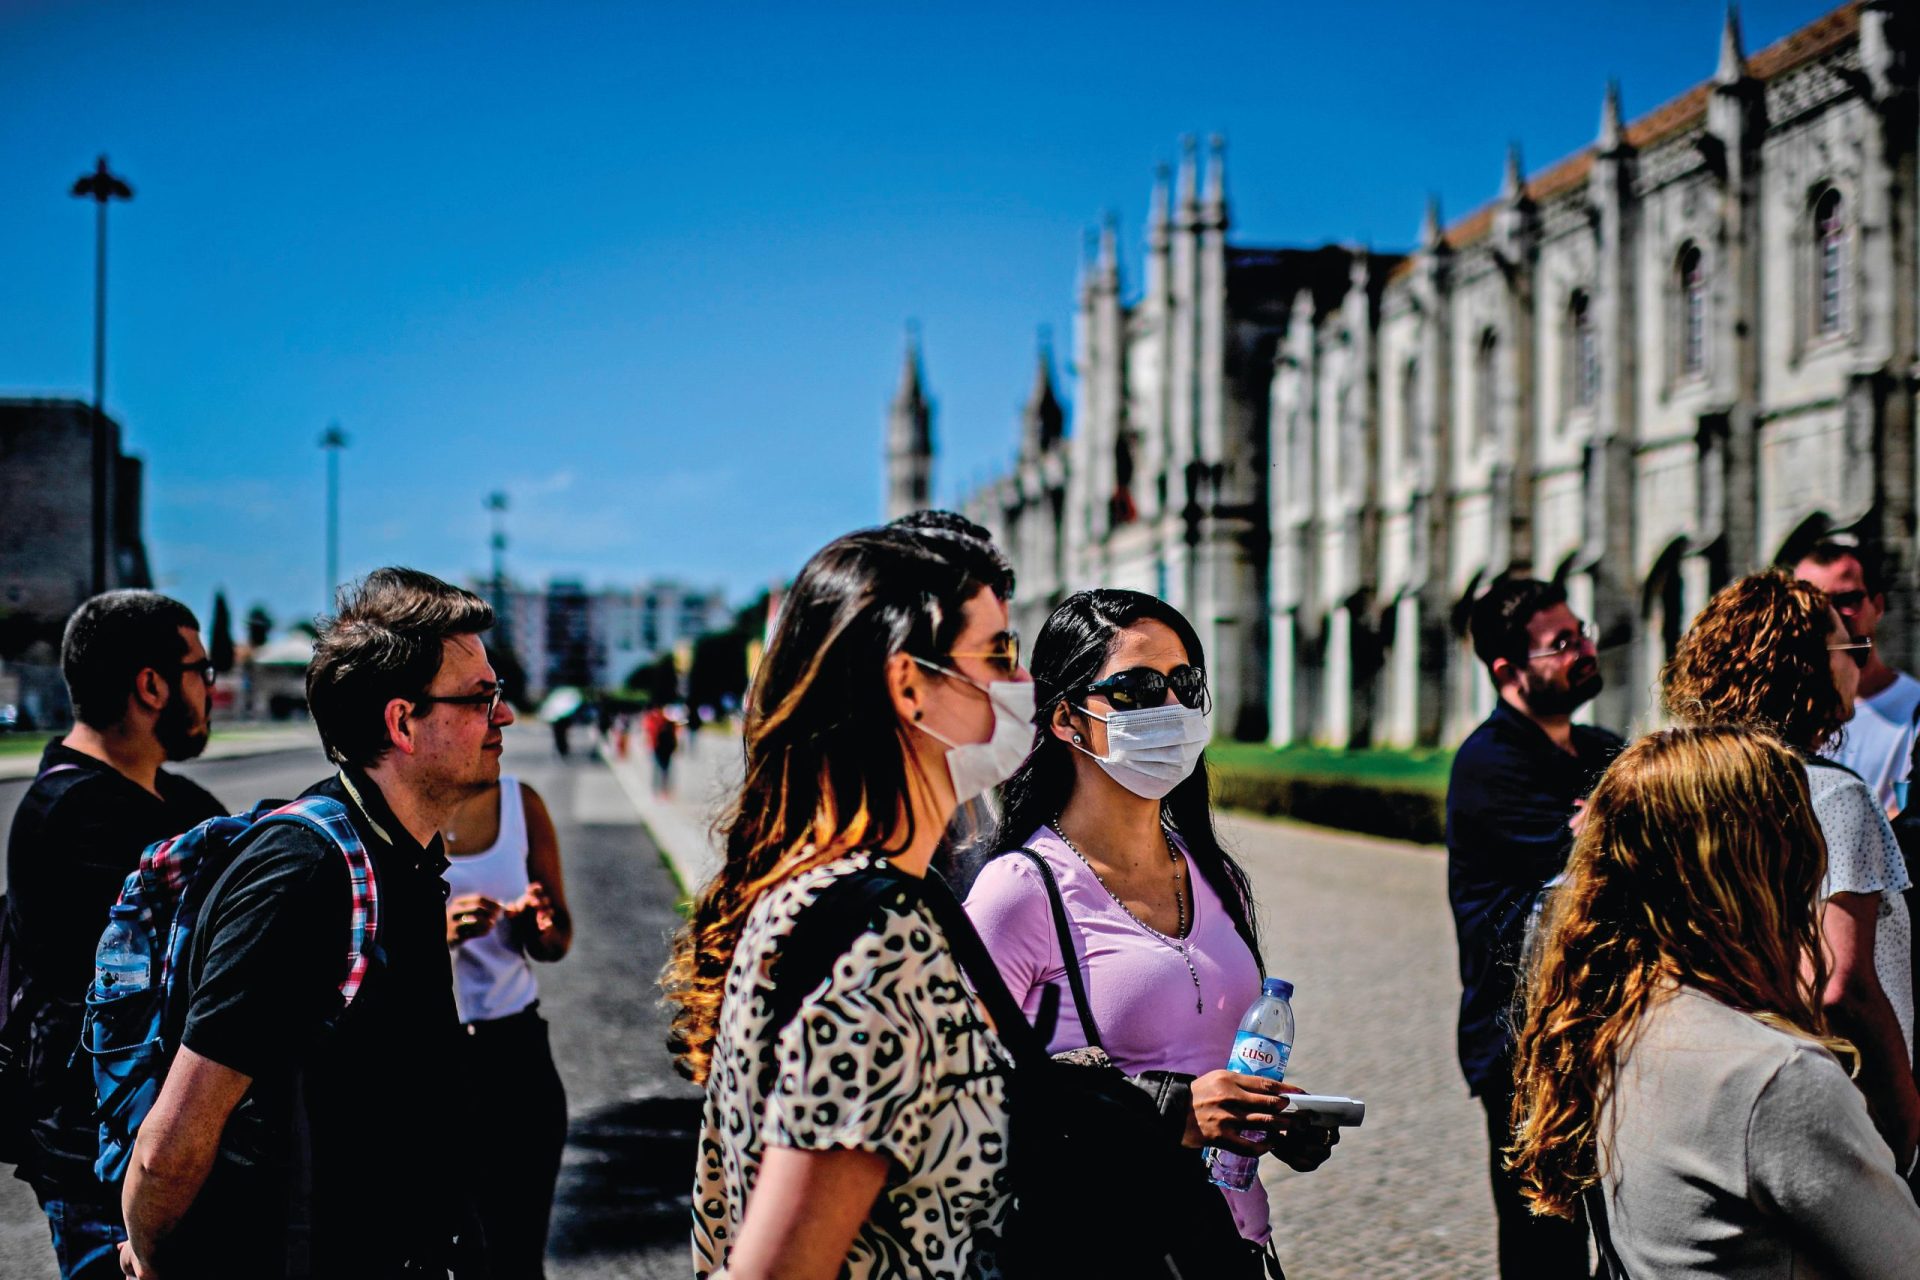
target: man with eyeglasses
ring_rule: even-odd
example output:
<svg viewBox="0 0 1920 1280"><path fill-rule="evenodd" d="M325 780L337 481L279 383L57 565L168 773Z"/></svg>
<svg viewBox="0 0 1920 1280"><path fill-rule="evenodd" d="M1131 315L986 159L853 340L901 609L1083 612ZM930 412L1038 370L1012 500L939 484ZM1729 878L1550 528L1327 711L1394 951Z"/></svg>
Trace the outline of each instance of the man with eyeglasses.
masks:
<svg viewBox="0 0 1920 1280"><path fill-rule="evenodd" d="M1503 1149L1511 1143L1513 1004L1524 934L1545 889L1563 870L1571 846L1575 814L1601 773L1625 744L1616 734L1571 720L1574 712L1600 692L1602 683L1592 627L1575 616L1561 587L1534 579L1502 577L1472 607L1470 638L1499 695L1495 710L1460 746L1452 770L1447 799L1448 882L1458 941L1462 987L1457 1048L1469 1089L1485 1106L1501 1276L1511 1279L1587 1278L1586 1230L1581 1223L1532 1215L1516 1180L1503 1166Z"/></svg>
<svg viewBox="0 0 1920 1280"><path fill-rule="evenodd" d="M76 721L71 731L45 748L38 774L17 809L8 844L6 918L24 991L0 1047L24 1058L18 1082L0 1087L24 1092L24 1132L5 1135L20 1154L17 1175L32 1186L48 1220L56 1261L63 1280L119 1275L114 1242L123 1235L117 1193L93 1175L98 1141L91 1063L75 1058L96 945L124 879L137 868L142 849L226 811L210 793L162 766L197 756L207 744L213 671L195 616L184 604L151 591L127 590L98 595L83 603L66 623L61 663Z"/></svg>
<svg viewBox="0 0 1920 1280"><path fill-rule="evenodd" d="M475 1239L465 1179L483 1164L450 1119L461 1110L448 1094L459 1026L452 994L441 834L459 803L498 782L503 729L514 717L480 638L494 618L481 598L418 571L388 567L348 590L319 636L307 677L308 707L337 772L307 790L341 805L369 855L377 909L373 962L353 1003L341 1012L353 896L342 848L314 829L290 823L264 825L245 840L210 894L187 952L187 1013L179 1047L154 1108L139 1130L123 1196L129 1237L120 1261L128 1276L302 1275L386 1278L480 1274L463 1245Z"/></svg>
<svg viewBox="0 0 1920 1280"><path fill-rule="evenodd" d="M1859 775L1873 788L1883 809L1892 817L1906 806L1901 792L1907 783L1920 722L1920 680L1887 665L1873 642L1887 606L1877 556L1868 548L1829 541L1816 544L1793 565L1794 576L1824 591L1840 615L1856 648L1852 654L1860 670L1854 713L1842 732L1822 752Z"/></svg>

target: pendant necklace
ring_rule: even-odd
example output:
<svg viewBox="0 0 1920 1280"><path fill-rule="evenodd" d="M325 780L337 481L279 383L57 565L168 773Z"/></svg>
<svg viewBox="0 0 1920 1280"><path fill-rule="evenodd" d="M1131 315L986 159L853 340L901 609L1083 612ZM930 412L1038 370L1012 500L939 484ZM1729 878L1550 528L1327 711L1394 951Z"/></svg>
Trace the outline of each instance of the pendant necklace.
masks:
<svg viewBox="0 0 1920 1280"><path fill-rule="evenodd" d="M1186 940L1189 924L1187 898L1181 884L1179 854L1164 824L1162 830L1172 865L1172 878L1176 904L1177 936L1171 939L1139 917L1107 884L1086 856L1064 832L1059 815L1056 814L1051 825L1052 830L1089 871L1114 902L1145 931L1167 944L1179 954L1186 966L1195 991L1196 1014L1202 1014L1204 1010L1200 981L1190 953L1190 945Z"/></svg>

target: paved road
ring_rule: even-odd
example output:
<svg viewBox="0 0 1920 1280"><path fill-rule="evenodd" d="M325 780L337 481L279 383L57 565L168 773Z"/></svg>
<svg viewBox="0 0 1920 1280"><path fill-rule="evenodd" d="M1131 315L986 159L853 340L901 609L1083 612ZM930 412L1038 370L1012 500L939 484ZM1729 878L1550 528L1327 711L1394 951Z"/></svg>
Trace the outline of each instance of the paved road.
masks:
<svg viewBox="0 0 1920 1280"><path fill-rule="evenodd" d="M547 1272L557 1280L591 1277L678 1277L688 1275L687 1222L693 1135L698 1118L698 1092L673 1074L664 1051L664 1021L655 986L675 916L676 893L657 852L610 772L588 757L559 761L543 731L513 732L506 757L508 767L545 796L558 825L578 940L566 962L541 969L543 1010L552 1024L555 1056L568 1093L571 1122ZM317 749L187 765L184 769L234 809L268 796L290 797L327 770ZM26 1188L0 1172L0 1275L12 1280L52 1280L54 1273L43 1221ZM26 782L0 782L0 832L8 829Z"/></svg>

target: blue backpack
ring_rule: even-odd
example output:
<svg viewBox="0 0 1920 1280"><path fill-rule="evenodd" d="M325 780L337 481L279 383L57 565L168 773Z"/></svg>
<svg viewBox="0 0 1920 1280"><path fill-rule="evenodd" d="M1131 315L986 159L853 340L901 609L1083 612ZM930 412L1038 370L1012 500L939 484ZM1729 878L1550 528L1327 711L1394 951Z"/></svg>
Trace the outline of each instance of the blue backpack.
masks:
<svg viewBox="0 0 1920 1280"><path fill-rule="evenodd" d="M185 1024L189 995L186 972L189 948L209 897L246 838L267 824L290 823L307 826L337 846L347 862L353 900L347 941L348 973L339 986L343 1012L358 993L367 972L378 923L378 894L369 856L342 802L314 795L288 804L265 802L248 814L209 819L184 834L150 845L141 855L139 868L125 880L113 916L144 935L151 968L147 985L104 989L99 979L88 990L81 1049L92 1057L101 1145L94 1172L105 1184L116 1185L125 1174L137 1131L156 1101Z"/></svg>

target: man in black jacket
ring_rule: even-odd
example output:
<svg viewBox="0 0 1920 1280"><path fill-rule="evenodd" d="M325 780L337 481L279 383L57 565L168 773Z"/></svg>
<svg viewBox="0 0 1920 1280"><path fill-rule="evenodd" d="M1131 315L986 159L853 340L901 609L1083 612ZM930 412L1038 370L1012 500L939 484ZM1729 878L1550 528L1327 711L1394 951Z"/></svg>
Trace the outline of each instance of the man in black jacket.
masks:
<svg viewBox="0 0 1920 1280"><path fill-rule="evenodd" d="M31 1185L47 1217L62 1280L92 1280L119 1275L115 1243L124 1237L117 1188L102 1185L92 1172L98 1146L91 1064L76 1052L96 945L123 882L137 867L142 849L225 812L210 793L160 766L197 756L206 744L213 670L194 613L176 601L149 591L126 590L93 597L78 608L64 630L62 664L77 724L63 739L49 744L14 820L8 845L7 904L31 1022L26 1061L27 1128L17 1175Z"/></svg>
<svg viewBox="0 0 1920 1280"><path fill-rule="evenodd" d="M1590 626L1574 616L1560 587L1534 580L1501 578L1475 605L1470 622L1475 653L1486 665L1499 697L1493 713L1463 743L1454 760L1447 799L1450 898L1457 930L1462 991L1458 1036L1459 1059L1471 1092L1480 1097L1486 1110L1492 1189L1498 1219L1500 1274L1507 1280L1555 1280L1588 1276L1585 1229L1581 1224L1532 1216L1514 1177L1503 1168L1502 1150L1510 1143L1513 1084L1511 1011L1522 944L1529 918L1543 888L1563 870L1573 837L1569 824L1595 782L1623 745L1617 734L1572 722L1571 715L1603 687Z"/></svg>
<svg viewBox="0 0 1920 1280"><path fill-rule="evenodd" d="M359 583L321 633L307 677L309 707L338 772L307 790L340 802L370 855L379 909L372 963L353 1003L342 1011L352 897L346 860L332 840L300 825L272 823L245 839L204 910L187 958L188 1012L182 1042L152 1111L139 1130L123 1198L129 1235L122 1265L138 1276L443 1277L456 1266L454 1242L468 1214L448 1080L457 1028L447 949L441 831L457 804L498 780L503 727L514 719L480 639L494 617L479 597L415 570L383 568Z"/></svg>

